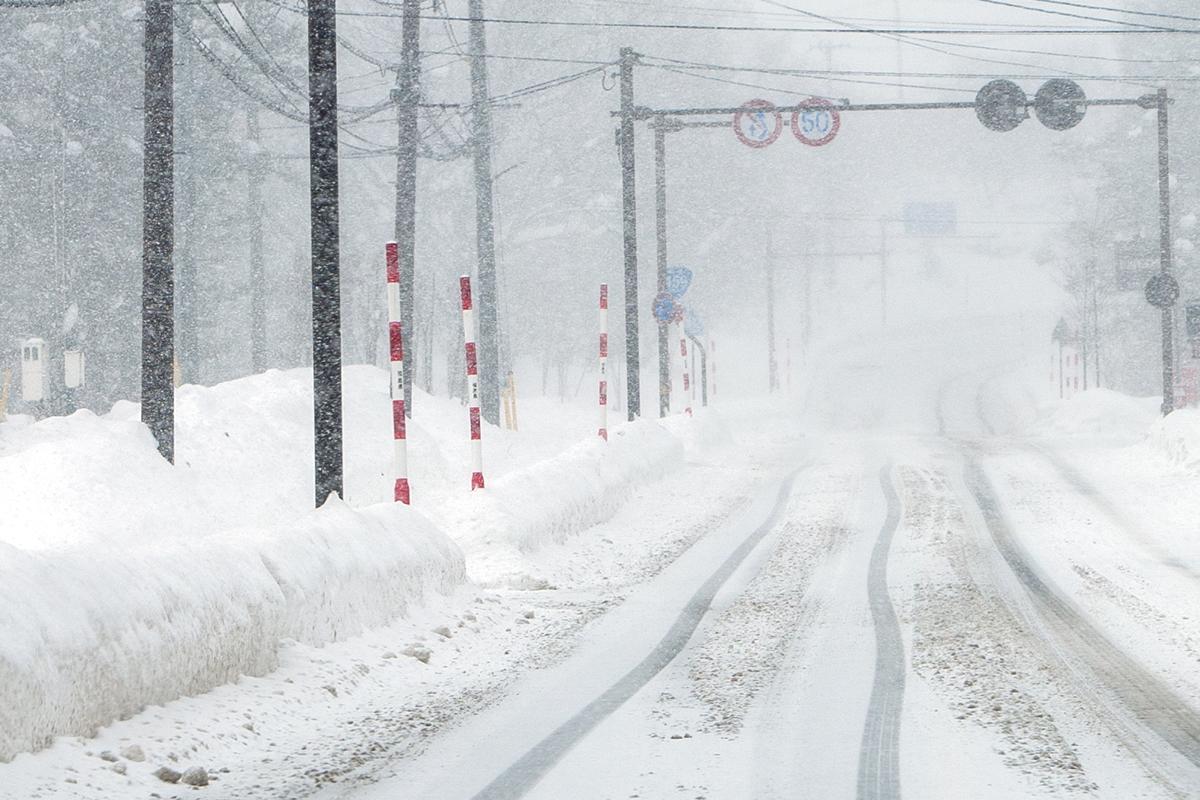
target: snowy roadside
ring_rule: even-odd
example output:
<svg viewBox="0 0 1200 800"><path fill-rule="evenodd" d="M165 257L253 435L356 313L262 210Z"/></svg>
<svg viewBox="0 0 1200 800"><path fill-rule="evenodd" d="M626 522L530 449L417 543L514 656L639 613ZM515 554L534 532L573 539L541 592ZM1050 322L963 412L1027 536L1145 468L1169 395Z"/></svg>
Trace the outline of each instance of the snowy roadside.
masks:
<svg viewBox="0 0 1200 800"><path fill-rule="evenodd" d="M1155 398L1133 398L1103 390L1093 390L1052 406L1032 433L1031 448L989 454L986 463L1022 537L1022 543L1055 581L1111 638L1178 688L1195 705L1200 708L1200 683L1194 679L1200 660L1200 638L1195 634L1200 605L1200 528L1195 519L1195 496L1200 480L1200 411L1185 408L1161 419Z"/></svg>
<svg viewBox="0 0 1200 800"><path fill-rule="evenodd" d="M0 766L0 797L116 799L156 792L163 797L185 796L182 788L164 783L152 774L163 765L180 773L193 766L203 767L212 782L204 794L219 798L295 798L336 782L366 780L386 763L420 752L434 735L498 700L519 675L557 662L569 654L588 624L619 603L630 589L657 573L738 509L766 476L761 465L720 448L712 450L691 449L687 466L654 483L633 488L609 521L590 528L587 533L525 554L527 573L537 578L522 585L465 586L445 597L434 595L402 619L346 641L319 648L293 642L283 648L280 669L260 678L246 678L202 695L174 701L104 728L95 739L60 738L51 749Z"/></svg>
<svg viewBox="0 0 1200 800"><path fill-rule="evenodd" d="M160 460L134 406L125 402L103 417L86 412L36 423L17 417L0 426L0 506L6 508L0 543L0 760L45 746L54 736L91 734L100 726L155 704L213 689L242 675L264 675L279 666L281 641L313 646L340 641L399 619L413 606L468 587L468 572L496 586L536 583L527 570L529 554L609 518L634 491L679 469L686 454L725 443L729 435L713 416L666 424L650 421L615 428L608 446L596 439L586 412L535 400L524 434L488 428L490 490L472 495L465 480L465 413L455 402L423 397L420 421L412 426L415 506L408 510L389 503L391 438L386 374L369 366L346 370L347 502L309 511L311 462L306 371L273 372L210 387L180 388L178 467Z"/></svg>

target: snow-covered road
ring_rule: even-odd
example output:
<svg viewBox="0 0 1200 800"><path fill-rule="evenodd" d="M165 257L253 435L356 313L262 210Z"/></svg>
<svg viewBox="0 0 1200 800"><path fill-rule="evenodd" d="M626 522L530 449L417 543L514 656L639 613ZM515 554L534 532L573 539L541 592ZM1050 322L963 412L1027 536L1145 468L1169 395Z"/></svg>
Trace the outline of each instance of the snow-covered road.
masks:
<svg viewBox="0 0 1200 800"><path fill-rule="evenodd" d="M1138 510L1100 492L1071 463L1072 455L1007 435L1006 428L1023 415L1020 393L1004 393L995 382L1019 362L1000 359L991 371L932 374L926 382L913 382L913 364L890 353L871 363L849 362L809 394L804 438L795 443L809 461L792 480L777 477L725 527L703 539L596 625L566 663L529 677L503 702L438 740L421 758L394 763L374 785L328 795L366 800L407 797L484 798L993 798L1074 796L1161 798L1200 796L1200 717L1194 678L1197 639L1185 623L1200 611L1200 580L1188 550L1138 532ZM1140 625L1107 618L1108 609L1061 574L1135 573L1140 563L1089 562L1108 550L1063 544L1101 528L1117 553L1145 552L1154 569L1172 574L1169 589L1132 595L1144 613ZM1052 493L1059 513L1028 516L1029 505L1043 504ZM866 390L848 399L831 387L848 382Z"/></svg>
<svg viewBox="0 0 1200 800"><path fill-rule="evenodd" d="M290 647L278 672L147 711L104 729L96 740L69 740L0 768L0 798L196 797L131 767L115 776L95 754L145 743L149 766L162 755L223 766L204 796L242 800L310 797L317 800L702 798L991 799L1023 797L1200 798L1200 557L1184 479L1110 441L1028 435L1033 405L1018 348L984 332L978 341L986 368L968 369L927 334L844 351L837 361L816 366L805 392L783 402L728 404L719 412L737 444L688 454L685 468L632 493L609 521L528 555L528 583L469 588L358 639L321 648Z"/></svg>

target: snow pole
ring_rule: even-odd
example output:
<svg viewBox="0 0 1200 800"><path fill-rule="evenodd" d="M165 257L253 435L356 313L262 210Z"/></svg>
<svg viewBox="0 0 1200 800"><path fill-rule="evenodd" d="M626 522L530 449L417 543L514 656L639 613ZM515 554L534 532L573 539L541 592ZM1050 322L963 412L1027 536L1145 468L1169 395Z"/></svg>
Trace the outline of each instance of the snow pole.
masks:
<svg viewBox="0 0 1200 800"><path fill-rule="evenodd" d="M485 488L482 466L480 387L479 382L470 277L463 275L460 280L462 311L465 347L468 409L469 410L472 469L471 486L472 490Z"/></svg>
<svg viewBox="0 0 1200 800"><path fill-rule="evenodd" d="M698 381L695 379L698 374L696 362L696 349L694 346L689 353L690 362L689 365L689 374L692 378L691 383L690 400L694 407L697 398L697 387ZM685 337L686 339L686 330Z"/></svg>
<svg viewBox="0 0 1200 800"><path fill-rule="evenodd" d="M710 339L709 346L710 382L710 394L715 398L717 389L716 374L715 342Z"/></svg>
<svg viewBox="0 0 1200 800"><path fill-rule="evenodd" d="M608 418L607 398L608 384L607 366L608 354L608 284L603 282L600 286L599 311L600 332L599 337L599 407L600 413L599 436L606 441L608 440L607 422Z"/></svg>
<svg viewBox="0 0 1200 800"><path fill-rule="evenodd" d="M395 477L394 492L394 501L407 505L411 503L407 458L404 357L402 324L400 314L400 272L397 242L388 242L386 246L387 298L389 321L390 389L392 406L394 450L393 463Z"/></svg>
<svg viewBox="0 0 1200 800"><path fill-rule="evenodd" d="M791 373L792 369L791 364L791 356L790 337L785 338L785 385L787 392L791 393Z"/></svg>
<svg viewBox="0 0 1200 800"><path fill-rule="evenodd" d="M688 364L688 356L687 345L683 322L677 322L680 340L680 354L682 362L682 395L685 405L684 413L690 417L693 413L691 405L690 384Z"/></svg>

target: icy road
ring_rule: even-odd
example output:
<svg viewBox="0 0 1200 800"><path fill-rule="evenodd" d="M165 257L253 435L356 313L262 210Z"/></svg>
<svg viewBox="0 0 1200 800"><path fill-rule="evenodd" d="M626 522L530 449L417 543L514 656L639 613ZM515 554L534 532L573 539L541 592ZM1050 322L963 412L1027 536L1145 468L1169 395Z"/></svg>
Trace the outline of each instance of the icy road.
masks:
<svg viewBox="0 0 1200 800"><path fill-rule="evenodd" d="M823 366L822 379L790 419L780 414L743 424L756 456L743 466L764 475L749 501L584 631L580 645L561 663L526 675L497 703L433 740L421 756L392 763L364 787L331 789L322 797L379 800L402 798L833 798L1200 797L1200 635L1200 573L1194 525L1171 516L1182 507L1149 484L1152 476L1106 466L1104 445L1064 452L1013 435L1030 403L1000 351L990 370L928 370L952 359L908 341L863 351ZM1104 482L1120 479L1123 492L1110 495Z"/></svg>

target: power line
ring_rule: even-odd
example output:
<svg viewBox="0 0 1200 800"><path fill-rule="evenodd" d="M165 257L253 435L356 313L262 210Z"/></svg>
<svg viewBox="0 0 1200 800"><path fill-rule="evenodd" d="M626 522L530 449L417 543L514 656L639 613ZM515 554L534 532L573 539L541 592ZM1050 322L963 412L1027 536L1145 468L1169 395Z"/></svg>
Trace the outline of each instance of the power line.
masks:
<svg viewBox="0 0 1200 800"><path fill-rule="evenodd" d="M1010 26L1005 28L901 27L806 27L739 25L709 25L693 23L664 23L612 22L576 20L486 17L481 20L486 23L525 26L619 29L669 30L727 32L762 32L828 34L912 34L935 35L1104 35L1146 33L1169 34L1198 34L1200 29L1190 29L1146 26L1134 27L1116 21L1098 20L1123 26L1112 28L1060 27L1047 26L1035 27ZM342 9L338 15L386 18L400 18L401 14L390 11L351 11ZM422 14L419 19L440 22L471 22L470 17L441 14ZM302 6L291 5L283 0L264 0L299 15L307 15L307 9ZM214 2L217 0L196 0L196 2ZM981 2L1000 2L1000 0L981 0Z"/></svg>
<svg viewBox="0 0 1200 800"><path fill-rule="evenodd" d="M85 2L92 2L92 0L0 0L0 8L39 8L60 7L81 4Z"/></svg>
<svg viewBox="0 0 1200 800"><path fill-rule="evenodd" d="M686 66L674 67L661 64L646 64L649 66L682 75L716 82L800 96L814 96L829 99L836 99L826 94L784 89L746 82L720 78L691 71ZM904 83L893 81L877 81L849 78L842 78L823 75L828 81L861 85L871 85L939 91L956 92L974 92L974 90L957 87L935 86ZM709 67L701 66L690 69L707 69ZM789 73L770 73L784 75ZM800 77L814 77L812 76L796 76Z"/></svg>
<svg viewBox="0 0 1200 800"><path fill-rule="evenodd" d="M1040 65L986 58L975 56L969 56L948 51L934 45L917 43L905 36L886 34L878 34L879 38L904 44L948 56L986 63L992 63L1004 66L1051 71L1050 68ZM839 25L857 30L862 30L855 26L835 18L825 16L787 5L776 0L762 0L770 5L786 9L803 16ZM1066 75L1073 77L1083 77L1075 73L1064 71Z"/></svg>
<svg viewBox="0 0 1200 800"><path fill-rule="evenodd" d="M1175 14L1127 9L1072 2L1065 0L1032 0L1045 4L1079 8L1096 11L1103 11L1158 18L1196 22L1200 22L1200 17Z"/></svg>
<svg viewBox="0 0 1200 800"><path fill-rule="evenodd" d="M754 73L785 76L827 78L832 80L840 76L882 77L903 78L944 78L964 80L989 80L997 78L1022 79L1049 79L1061 77L1062 72L1051 72L1044 74L1012 74L945 72L915 72L850 70L793 69L746 66L737 66L695 62L643 54L643 58L666 62L684 69ZM1200 81L1200 75L1123 75L1080 75L1078 79L1093 81L1126 82L1138 80L1163 80L1193 82ZM904 84L904 88L947 88L943 87L910 87ZM657 67L661 65L646 62L646 66ZM900 85L879 82L883 85Z"/></svg>
<svg viewBox="0 0 1200 800"><path fill-rule="evenodd" d="M649 23L560 20L543 20L523 18L483 18L486 23L530 26L678 30L740 32L780 32L834 34L856 33L863 34L982 35L1092 35L1146 33L1176 33L1193 34L1200 33L1200 29L1185 29L1149 26L1110 28L1027 28L1016 27L991 29L947 28L896 28L838 27L834 28L766 26L707 25L683 23ZM432 17L422 15L422 19L470 21L469 17L441 16ZM997 0L978 0L1003 5L1013 5ZM1137 23L1122 23L1118 21L1098 20L1133 26Z"/></svg>
<svg viewBox="0 0 1200 800"><path fill-rule="evenodd" d="M985 4L1018 9L1035 13L1058 16L1088 21L1122 25L1137 29L1144 29L1154 32L1170 30L1158 26L1154 26L1136 22L1110 19L1034 7L1026 6L1004 0L976 0Z"/></svg>
<svg viewBox="0 0 1200 800"><path fill-rule="evenodd" d="M929 39L912 36L904 36L902 41L909 43L921 42L949 47L1024 55L1046 56L1053 58L1073 59L1117 63L1146 64L1171 64L1194 63L1194 60L1182 59L1143 59L1071 53L990 46L980 44ZM990 59L974 59L959 53L945 53L954 57L991 63L1004 63L991 61Z"/></svg>

